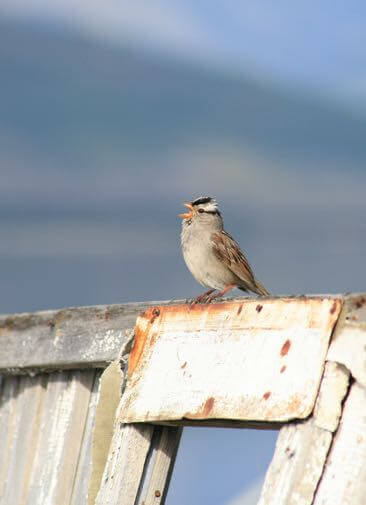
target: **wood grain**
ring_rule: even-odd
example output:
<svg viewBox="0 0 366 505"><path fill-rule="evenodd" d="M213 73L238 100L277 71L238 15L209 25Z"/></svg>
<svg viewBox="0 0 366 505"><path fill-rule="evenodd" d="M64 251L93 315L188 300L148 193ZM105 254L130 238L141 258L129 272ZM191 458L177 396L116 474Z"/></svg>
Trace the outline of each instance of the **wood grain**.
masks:
<svg viewBox="0 0 366 505"><path fill-rule="evenodd" d="M0 372L8 374L33 373L63 369L104 368L117 357L126 337L126 331L134 327L137 315L155 302L142 302L119 305L105 305L90 307L80 307L32 313L5 315L0 316ZM167 304L171 302L159 302L159 304Z"/></svg>
<svg viewBox="0 0 366 505"><path fill-rule="evenodd" d="M340 301L333 298L302 298L296 299L269 299L238 301L210 305L154 307L145 311L138 319L135 330L135 343L130 355L127 386L123 396L120 422L162 422L178 420L214 420L272 422L285 422L292 419L305 418L312 412L323 372L330 337L341 307Z"/></svg>

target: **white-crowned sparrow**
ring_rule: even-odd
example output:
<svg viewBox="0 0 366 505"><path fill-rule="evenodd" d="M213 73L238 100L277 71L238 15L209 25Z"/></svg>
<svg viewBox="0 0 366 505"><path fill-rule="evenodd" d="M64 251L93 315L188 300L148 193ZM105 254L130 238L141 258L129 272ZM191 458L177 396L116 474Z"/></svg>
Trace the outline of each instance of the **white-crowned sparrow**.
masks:
<svg viewBox="0 0 366 505"><path fill-rule="evenodd" d="M269 295L268 291L264 287L255 277L246 258L233 238L224 230L222 217L215 200L210 197L200 197L193 201L184 204L190 211L179 215L182 219L181 243L184 260L195 279L202 285L211 289L196 298L193 303L202 302L210 302L215 298L223 296L230 290L235 287L245 291L251 291L259 295ZM216 290L220 290L215 294L211 294Z"/></svg>

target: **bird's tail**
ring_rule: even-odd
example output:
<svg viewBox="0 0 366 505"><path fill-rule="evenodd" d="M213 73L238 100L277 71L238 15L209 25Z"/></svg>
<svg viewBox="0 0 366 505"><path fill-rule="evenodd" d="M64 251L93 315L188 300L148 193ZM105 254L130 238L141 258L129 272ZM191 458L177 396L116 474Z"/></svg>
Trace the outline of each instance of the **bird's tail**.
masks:
<svg viewBox="0 0 366 505"><path fill-rule="evenodd" d="M259 281L255 280L255 289L253 289L253 293L254 292L258 294L263 296L267 296L270 294L269 292Z"/></svg>
<svg viewBox="0 0 366 505"><path fill-rule="evenodd" d="M254 279L254 283L247 287L239 286L238 287L239 289L243 291L251 291L259 295L266 296L270 295L269 291L261 284L258 280Z"/></svg>

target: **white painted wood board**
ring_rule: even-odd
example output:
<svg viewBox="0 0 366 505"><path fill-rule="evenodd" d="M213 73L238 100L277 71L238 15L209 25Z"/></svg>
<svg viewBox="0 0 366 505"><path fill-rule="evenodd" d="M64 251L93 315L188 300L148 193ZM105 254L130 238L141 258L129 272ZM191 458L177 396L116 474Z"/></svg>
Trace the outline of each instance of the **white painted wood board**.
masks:
<svg viewBox="0 0 366 505"><path fill-rule="evenodd" d="M258 505L312 505L316 487L322 474L327 455L332 441L332 433L315 426L312 418L306 421L287 425L282 428L278 437L274 456L266 475L265 481Z"/></svg>
<svg viewBox="0 0 366 505"><path fill-rule="evenodd" d="M313 416L306 420L287 424L281 430L277 440L275 453L267 473L260 500L258 505L271 505L275 504L288 505L312 505L318 484L321 478L333 438L333 432L338 428L343 401L349 386L349 372L342 366L332 362L327 362Z"/></svg>
<svg viewBox="0 0 366 505"><path fill-rule="evenodd" d="M176 456L182 431L182 427L162 426L155 426L149 456L146 464L142 481L137 499L134 505L145 505L149 504L160 505L164 505Z"/></svg>
<svg viewBox="0 0 366 505"><path fill-rule="evenodd" d="M146 459L149 451L154 430L152 425L145 424L124 426L119 423L115 427L110 449L99 491L94 505L134 505L136 500L144 470Z"/></svg>
<svg viewBox="0 0 366 505"><path fill-rule="evenodd" d="M91 399L95 398L95 374L100 375L97 370L72 371L48 374L40 374L34 377L24 376L8 376L2 377L0 393L0 438L1 442L0 461L0 503L15 505L85 505L90 471L90 454L91 436L96 405Z"/></svg>
<svg viewBox="0 0 366 505"><path fill-rule="evenodd" d="M118 407L121 395L122 385L124 376L121 370L120 363L114 360L104 371L100 379L98 400L93 431L90 437L92 447L91 451L92 469L88 489L88 505L94 505L97 494L100 487L102 478L108 455L114 431L115 425L116 410Z"/></svg>
<svg viewBox="0 0 366 505"><path fill-rule="evenodd" d="M366 499L366 390L357 382L352 385L345 402L339 427L334 437L333 443L326 463L325 470L316 493L313 505L365 505Z"/></svg>
<svg viewBox="0 0 366 505"><path fill-rule="evenodd" d="M221 420L282 422L292 419L305 418L312 412L319 387L330 337L341 308L341 300L332 297L253 299L207 305L160 306L149 308L136 321L134 346L130 355L127 386L122 398L120 420L124 422L152 422L182 420Z"/></svg>
<svg viewBox="0 0 366 505"><path fill-rule="evenodd" d="M92 471L92 440L94 429L97 405L99 393L99 380L102 372L96 369L93 387L92 387L85 426L78 458L77 468L72 488L72 495L70 505L86 505L87 503L88 490Z"/></svg>
<svg viewBox="0 0 366 505"><path fill-rule="evenodd" d="M40 433L34 452L29 487L25 505L50 505L70 503L73 487L88 410L91 391L93 385L95 372L91 370L84 372L79 371L54 373L49 376L38 424Z"/></svg>
<svg viewBox="0 0 366 505"><path fill-rule="evenodd" d="M335 361L344 365L351 373L356 380L366 388L366 294L356 294L345 297L344 307L342 311L335 329L334 334L327 356L327 360Z"/></svg>

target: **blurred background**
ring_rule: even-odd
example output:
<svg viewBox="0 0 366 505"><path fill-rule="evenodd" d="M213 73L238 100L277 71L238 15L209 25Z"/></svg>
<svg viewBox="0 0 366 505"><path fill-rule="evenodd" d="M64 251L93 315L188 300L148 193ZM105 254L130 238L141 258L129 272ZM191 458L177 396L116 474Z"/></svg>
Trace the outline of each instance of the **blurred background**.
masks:
<svg viewBox="0 0 366 505"><path fill-rule="evenodd" d="M340 2L288 1L269 2L209 1L102 2L77 0L2 0L0 4L0 312L5 313L73 306L193 297L202 290L184 266L179 245L181 203L201 195L216 196L223 212L227 230L234 235L245 250L259 278L273 294L332 293L365 290L366 212L366 4L361 1ZM275 443L276 433L241 430L185 429L167 504L253 505Z"/></svg>

